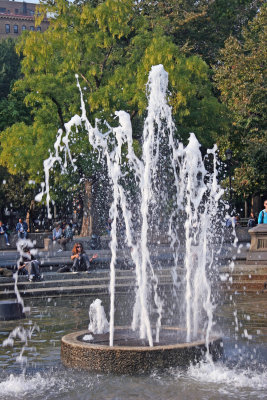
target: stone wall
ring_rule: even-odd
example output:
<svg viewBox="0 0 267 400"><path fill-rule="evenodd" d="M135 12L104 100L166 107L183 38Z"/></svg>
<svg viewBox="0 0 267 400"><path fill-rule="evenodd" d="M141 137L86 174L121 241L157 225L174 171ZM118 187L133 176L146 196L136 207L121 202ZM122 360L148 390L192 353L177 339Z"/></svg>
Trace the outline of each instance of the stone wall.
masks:
<svg viewBox="0 0 267 400"><path fill-rule="evenodd" d="M48 237L48 236L52 234L48 232L46 233L29 233L27 238L36 243L35 247L38 248L44 248L44 239ZM10 246L6 246L5 239L3 235L0 236L0 250L8 250L15 249L17 248L16 244L18 240L18 237L16 233L9 234L9 238Z"/></svg>
<svg viewBox="0 0 267 400"><path fill-rule="evenodd" d="M254 264L267 265L267 224L260 224L255 227L249 230L249 234L251 235L251 244L250 249L247 255L247 263L252 264Z"/></svg>

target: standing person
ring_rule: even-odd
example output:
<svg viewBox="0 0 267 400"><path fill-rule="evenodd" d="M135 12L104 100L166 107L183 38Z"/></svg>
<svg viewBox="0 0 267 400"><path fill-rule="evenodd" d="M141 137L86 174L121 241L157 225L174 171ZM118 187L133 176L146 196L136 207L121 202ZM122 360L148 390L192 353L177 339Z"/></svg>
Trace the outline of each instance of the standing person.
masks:
<svg viewBox="0 0 267 400"><path fill-rule="evenodd" d="M260 213L258 219L258 224L267 224L267 198L264 202L264 208Z"/></svg>
<svg viewBox="0 0 267 400"><path fill-rule="evenodd" d="M18 222L16 226L16 231L18 234L18 238L21 239L26 239L27 237L28 226L26 222L21 219L23 218L19 218Z"/></svg>
<svg viewBox="0 0 267 400"><path fill-rule="evenodd" d="M9 236L8 235L6 226L1 222L3 221L0 221L0 235L4 235L7 247L8 246L10 246L9 240Z"/></svg>
<svg viewBox="0 0 267 400"><path fill-rule="evenodd" d="M39 267L39 262L33 254L32 255L30 249L26 247L26 248L23 249L23 255L21 256L18 268L18 273L23 275L27 275L29 280L30 281L35 280L33 281L40 280L41 280L41 277Z"/></svg>
<svg viewBox="0 0 267 400"><path fill-rule="evenodd" d="M90 267L90 263L96 258L99 256L95 253L89 260L89 258L86 254L83 248L82 243L75 243L75 244L72 251L71 259L73 263L72 267L71 267L67 265L63 267L62 267L56 272L68 272L72 271L74 272L81 271L85 271L89 272Z"/></svg>

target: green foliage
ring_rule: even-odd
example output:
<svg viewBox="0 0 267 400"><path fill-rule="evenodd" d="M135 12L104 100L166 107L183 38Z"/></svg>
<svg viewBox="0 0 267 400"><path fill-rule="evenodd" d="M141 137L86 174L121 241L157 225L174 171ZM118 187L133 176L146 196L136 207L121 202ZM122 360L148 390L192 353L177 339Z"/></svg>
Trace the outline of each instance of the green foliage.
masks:
<svg viewBox="0 0 267 400"><path fill-rule="evenodd" d="M36 188L34 188L34 185L30 184L27 175L21 174L13 176L12 174L8 177L4 186L5 204L9 209L11 204L13 209L16 209L25 214L30 205L31 201L37 193L36 192Z"/></svg>
<svg viewBox="0 0 267 400"><path fill-rule="evenodd" d="M15 42L10 38L0 41L0 99L6 98L8 96L12 82L18 79L20 75L20 57L16 54L15 49Z"/></svg>
<svg viewBox="0 0 267 400"><path fill-rule="evenodd" d="M152 32L134 1L106 0L93 7L91 1L77 5L60 0L54 5L43 5L44 9L56 13L57 17L52 21L49 29L42 34L38 32L31 32L23 37L18 47L24 56L22 67L24 78L16 83L16 90L27 90L26 102L33 108L34 115L41 123L46 124L45 117L48 114L55 124L54 133L58 127L64 128L64 121L68 120L73 114L79 112L80 102L74 74L78 73L84 92L89 118L97 117L109 119L115 110L123 109L129 112L133 118L144 114L147 104L145 93L145 86L151 65L162 63L170 75L171 102L177 122L180 126L184 125L184 133L194 129L200 140L207 146L214 140L215 131L222 125L221 107L212 92L208 67L201 59L195 56L186 57L172 40L163 35L162 29L156 29ZM205 129L201 126L206 121L210 125Z"/></svg>
<svg viewBox="0 0 267 400"><path fill-rule="evenodd" d="M0 41L0 66L1 64L0 73L0 131L17 122L22 121L30 123L31 121L28 110L23 103L24 97L22 94L12 93L12 88L15 81L21 77L20 64L20 57L16 54L15 47L15 41L10 38L9 39Z"/></svg>
<svg viewBox="0 0 267 400"><path fill-rule="evenodd" d="M49 136L49 130L47 131L45 126L40 126L37 122L29 126L24 123L18 123L13 125L0 133L1 149L1 157L0 161L1 165L7 167L9 172L14 175L26 173L30 178L40 182L43 175L43 161L48 155L48 149L51 144L51 136Z"/></svg>
<svg viewBox="0 0 267 400"><path fill-rule="evenodd" d="M232 121L232 128L229 133L228 142L227 146L231 147L234 152L234 159L238 161L239 165L235 171L234 188L238 194L247 196L265 188L267 183L266 175L267 159L267 153L266 142L267 138L266 127L266 85L265 81L266 65L266 4L254 19L243 32L243 36L241 42L231 36L225 43L225 49L222 50L220 63L215 68L215 79L223 101L229 108ZM221 150L224 151L226 147L221 144Z"/></svg>
<svg viewBox="0 0 267 400"><path fill-rule="evenodd" d="M10 126L20 121L29 124L33 121L30 114L30 109L25 106L24 101L24 95L20 92L11 92L7 98L3 98L0 102L0 131L1 131Z"/></svg>
<svg viewBox="0 0 267 400"><path fill-rule="evenodd" d="M21 66L23 78L15 82L14 91L8 102L9 111L3 106L3 114L14 124L1 132L1 165L6 167L11 174L24 173L37 182L43 181L43 160L48 157L49 151L53 146L58 128L65 129L64 124L74 114L80 112L80 95L76 85L75 75L77 72L83 88L89 119L97 117L104 118L114 125L113 111L123 109L129 112L133 118L136 138L140 137L141 126L140 121L146 112L147 102L145 93L148 74L152 65L162 63L169 73L171 95L170 100L178 127L178 132L184 139L192 129L204 145L208 147L214 140L216 131L222 126L221 107L212 92L208 67L201 59L195 56L187 57L171 39L164 36L162 30L155 28L152 33L145 18L140 14L134 0L107 0L94 5L90 2L85 2L78 5L61 0L54 4L46 4L40 7L40 11L53 11L57 17L51 20L50 28L43 33L37 32L27 32L21 36L17 46L17 52L23 56ZM92 177L98 174L100 167L86 137L86 133L81 129L78 133L74 131L71 137L71 150L77 166L76 173L68 174L69 187L75 188L81 177ZM23 113L11 100L20 97L22 92L25 96L25 103L31 110L33 122L21 117ZM56 168L51 177L57 187L61 187L65 194L67 182ZM135 142L136 152L140 151L140 146ZM59 191L53 194L55 199L60 196ZM16 112L21 114L16 122Z"/></svg>
<svg viewBox="0 0 267 400"><path fill-rule="evenodd" d="M206 62L211 63L216 62L220 49L223 48L225 40L231 35L239 38L242 30L247 24L254 17L264 0L202 0L198 1L190 0L161 0L157 1L141 0L140 5L143 8L143 12L148 18L152 27L160 25L168 36L171 36L176 44L180 46L186 53L197 54L203 57Z"/></svg>
<svg viewBox="0 0 267 400"><path fill-rule="evenodd" d="M3 217L3 213L4 209L7 205L7 203L5 195L5 184L9 176L9 175L6 169L0 166L0 216L1 220Z"/></svg>
<svg viewBox="0 0 267 400"><path fill-rule="evenodd" d="M13 85L16 80L21 77L20 64L20 58L15 51L15 42L10 38L0 42L0 115L0 138L2 138L2 131L16 123L22 121L26 123L31 123L31 119L29 110L23 102L25 96L21 93L16 93L12 92ZM27 179L22 179L21 173L27 172L25 170L19 171L19 176L13 177L8 173L7 168L0 167L0 211L3 215L3 210L5 207L9 207L9 203L15 204L18 196L18 186L16 191L11 191L11 184L15 179L20 186L20 205L28 198L28 195L24 196L28 190L27 188L22 189L23 184L27 184ZM5 165L5 157L1 151L0 161L1 165ZM8 147L12 154L13 142L9 142ZM1 147L5 146L5 141L2 142ZM14 195L12 198L12 192Z"/></svg>
<svg viewBox="0 0 267 400"><path fill-rule="evenodd" d="M121 109L130 113L133 125L135 152L140 157L140 141L143 121L147 109L146 84L151 65L163 64L169 75L169 101L172 107L178 136L185 142L190 132L194 132L204 147L209 147L217 141L222 155L230 146L236 163L233 186L237 195L246 196L266 187L266 90L264 81L266 68L266 5L257 13L264 0L161 0L157 1L111 0L77 0L73 2L46 0L39 7L40 14L36 22L37 26L48 11L54 15L46 32L24 32L18 40L15 53L13 40L0 42L0 131L2 175L9 177L7 171L18 176L25 175L25 191L29 177L38 183L43 182L43 160L47 158L55 140L58 129L66 130L64 124L76 113L80 114L80 94L77 88L75 74L77 74L83 91L88 117L93 122L95 118L106 119L111 125L115 125L114 112ZM99 179L101 168L88 142L85 131L82 126L78 131L72 131L70 147L77 166L76 173L68 166L67 175L62 175L59 167L55 167L50 176L54 186L52 193L53 200L62 201L62 197L69 198L80 191L81 178ZM0 183L1 198L6 198L5 189ZM225 42L225 46L217 63L217 57ZM216 92L212 86L213 76L216 82ZM207 66L211 63L215 64L213 71Z"/></svg>

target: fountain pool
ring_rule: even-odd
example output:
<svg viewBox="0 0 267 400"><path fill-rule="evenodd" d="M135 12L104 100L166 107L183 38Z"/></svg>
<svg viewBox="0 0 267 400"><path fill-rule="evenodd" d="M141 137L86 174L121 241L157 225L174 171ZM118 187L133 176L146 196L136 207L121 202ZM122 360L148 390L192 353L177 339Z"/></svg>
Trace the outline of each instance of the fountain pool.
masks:
<svg viewBox="0 0 267 400"><path fill-rule="evenodd" d="M46 399L202 399L263 398L267 389L266 368L266 299L264 294L252 295L232 295L232 299L222 298L213 284L219 277L218 255L222 238L224 209L220 200L223 193L217 181L217 169L216 146L208 151L204 161L195 134L190 134L187 146L180 143L171 116L171 109L167 103L168 75L161 64L151 68L147 87L148 105L143 134L142 157L138 158L134 151L130 115L123 111L116 112L117 127L96 121L94 127L87 118L81 91L81 104L82 116L75 115L65 126L66 132L59 131L54 147L55 151L44 163L46 179L38 200L46 193L49 214L49 172L55 162L60 163L64 173L69 158L75 171L75 164L71 154L71 142L80 129L85 129L91 146L103 162L109 177L112 191L112 204L110 210L112 223L110 248L111 252L109 297L101 298L107 314L109 329L107 349L112 353L116 345L116 326L130 326L135 335L132 339L129 332L122 341L143 342L149 355L157 352L166 339L166 326L173 331L175 326L186 330L182 340L186 348L201 339L203 346L209 347L215 333L224 339L224 356L218 363L214 364L209 354L197 364L187 363L163 365L166 370L152 360L146 375L131 376L126 369L119 370L121 376L115 376L112 369L108 369L109 374L103 375L105 360L101 361L100 367L92 372L68 370L60 363L60 340L67 334L85 329L88 324L87 309L94 299L88 297L33 299L31 319L21 323L29 333L21 347L16 339L14 348L2 347L0 355L3 369L0 385L0 397ZM168 291L162 293L149 244L149 236L153 231L161 234L164 221L170 247L173 253L172 282ZM126 296L115 293L118 242L117 231L121 216L124 222L125 234L125 245L130 251L135 273L135 291L129 292ZM1 335L5 336L14 329L15 324L7 321L2 324ZM177 272L182 247L185 255L182 265L183 272L180 276ZM180 345L175 342L172 331L171 340L175 347ZM100 131L99 125L105 125L104 132ZM209 171L205 168L205 160L208 161ZM183 233L179 232L178 226L183 226ZM131 351L134 347L128 346L126 351ZM135 197L130 189L134 188Z"/></svg>
<svg viewBox="0 0 267 400"><path fill-rule="evenodd" d="M228 400L237 399L254 400L266 398L267 382L267 313L267 301L266 294L236 294L231 301L228 295L221 299L221 303L214 315L216 326L220 326L220 333L224 338L224 358L214 364L203 363L187 368L169 368L162 371L154 370L144 376L117 375L74 370L64 367L60 360L60 347L61 337L70 332L84 329L88 324L88 307L95 298L89 296L61 298L33 299L25 301L27 306L31 306L31 318L19 322L25 328L38 324L40 331L33 334L24 353L28 359L26 370L16 359L20 352L23 344L17 339L13 348L0 347L0 400L18 399L51 400L57 399L72 400L133 400L192 400L213 399ZM134 295L130 294L116 296L116 316L117 323L131 322L131 315L128 310L134 301ZM6 321L1 323L1 342L6 339L10 331L18 325L18 321ZM102 299L107 314L109 309L109 296ZM238 315L240 330L236 332L235 311ZM250 334L249 338L244 334L245 330Z"/></svg>

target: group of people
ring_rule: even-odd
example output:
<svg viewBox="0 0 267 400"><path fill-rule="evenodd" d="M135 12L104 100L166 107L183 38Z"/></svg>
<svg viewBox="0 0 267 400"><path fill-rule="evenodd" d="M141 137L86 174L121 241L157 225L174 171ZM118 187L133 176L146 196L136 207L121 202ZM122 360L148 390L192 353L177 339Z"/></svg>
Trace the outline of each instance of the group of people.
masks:
<svg viewBox="0 0 267 400"><path fill-rule="evenodd" d="M53 243L57 243L60 245L60 249L57 251L65 251L66 249L66 244L73 239L73 232L72 227L70 223L67 223L62 225L58 224L57 224L53 230L51 240L52 238Z"/></svg>
<svg viewBox="0 0 267 400"><path fill-rule="evenodd" d="M248 227L253 227L257 225L257 223L260 224L267 224L267 200L265 200L264 203L264 209L259 213L258 220L256 218L253 212L252 211L248 220Z"/></svg>
<svg viewBox="0 0 267 400"><path fill-rule="evenodd" d="M264 209L259 213L258 220L255 216L253 211L251 211L250 216L248 219L247 226L250 228L254 227L258 224L267 224L267 200L265 200L264 203ZM226 222L226 226L231 228L232 226L236 227L235 226L239 225L239 216L234 216L232 217L227 219Z"/></svg>
<svg viewBox="0 0 267 400"><path fill-rule="evenodd" d="M36 251L30 248L26 241L24 245L22 241L21 254L17 268L19 275L26 275L30 281L37 281L42 279L40 272L40 264L35 255ZM84 250L82 243L79 242L74 244L71 257L72 265L68 265L60 268L57 272L68 272L89 271L93 260L99 256L95 253L90 259ZM73 239L73 231L70 223L66 223L62 225L57 224L52 232L52 241L59 243L61 247L60 251L65 250L66 248L66 244ZM16 228L18 239L27 239L28 225L22 218L19 218ZM6 245L10 247L9 234L6 224L5 226L1 220L0 222L0 235L5 236Z"/></svg>
<svg viewBox="0 0 267 400"><path fill-rule="evenodd" d="M27 246L22 247L22 254L19 260L18 265L18 273L21 275L27 275L29 281L38 281L42 279L40 272L40 264L35 255L33 250L32 250ZM84 249L82 243L79 242L74 244L71 257L72 265L66 265L60 268L57 272L63 273L64 272L73 272L90 271L92 261L98 257L98 254L94 254L89 260L89 258Z"/></svg>
<svg viewBox="0 0 267 400"><path fill-rule="evenodd" d="M84 249L82 243L79 242L74 244L71 257L72 265L66 265L60 268L57 272L73 272L90 271L92 261L98 257L98 254L94 254L89 260L89 258ZM18 273L21 275L27 275L29 281L37 281L42 279L40 272L40 264L33 252L30 248L26 246L23 249L18 265Z"/></svg>
<svg viewBox="0 0 267 400"><path fill-rule="evenodd" d="M89 272L92 261L98 257L98 254L94 254L90 259L86 253L81 242L76 242L73 248L71 257L72 265L66 265L60 268L57 272L74 272L85 271ZM28 246L24 246L18 265L18 273L28 276L29 280L38 280L42 279L40 273L40 265L33 252ZM57 241L64 249L68 241L72 240L73 234L71 225L67 223L62 228L59 224L53 229L52 236L53 242ZM16 226L16 230L19 239L26 239L28 227L26 223L20 217ZM267 199L264 202L264 208L260 213L258 219L258 224L267 224ZM9 245L9 237L6 226L0 220L0 235L4 235L7 245ZM252 212L248 222L248 226L256 226L256 221ZM231 225L238 223L238 219L231 220Z"/></svg>

